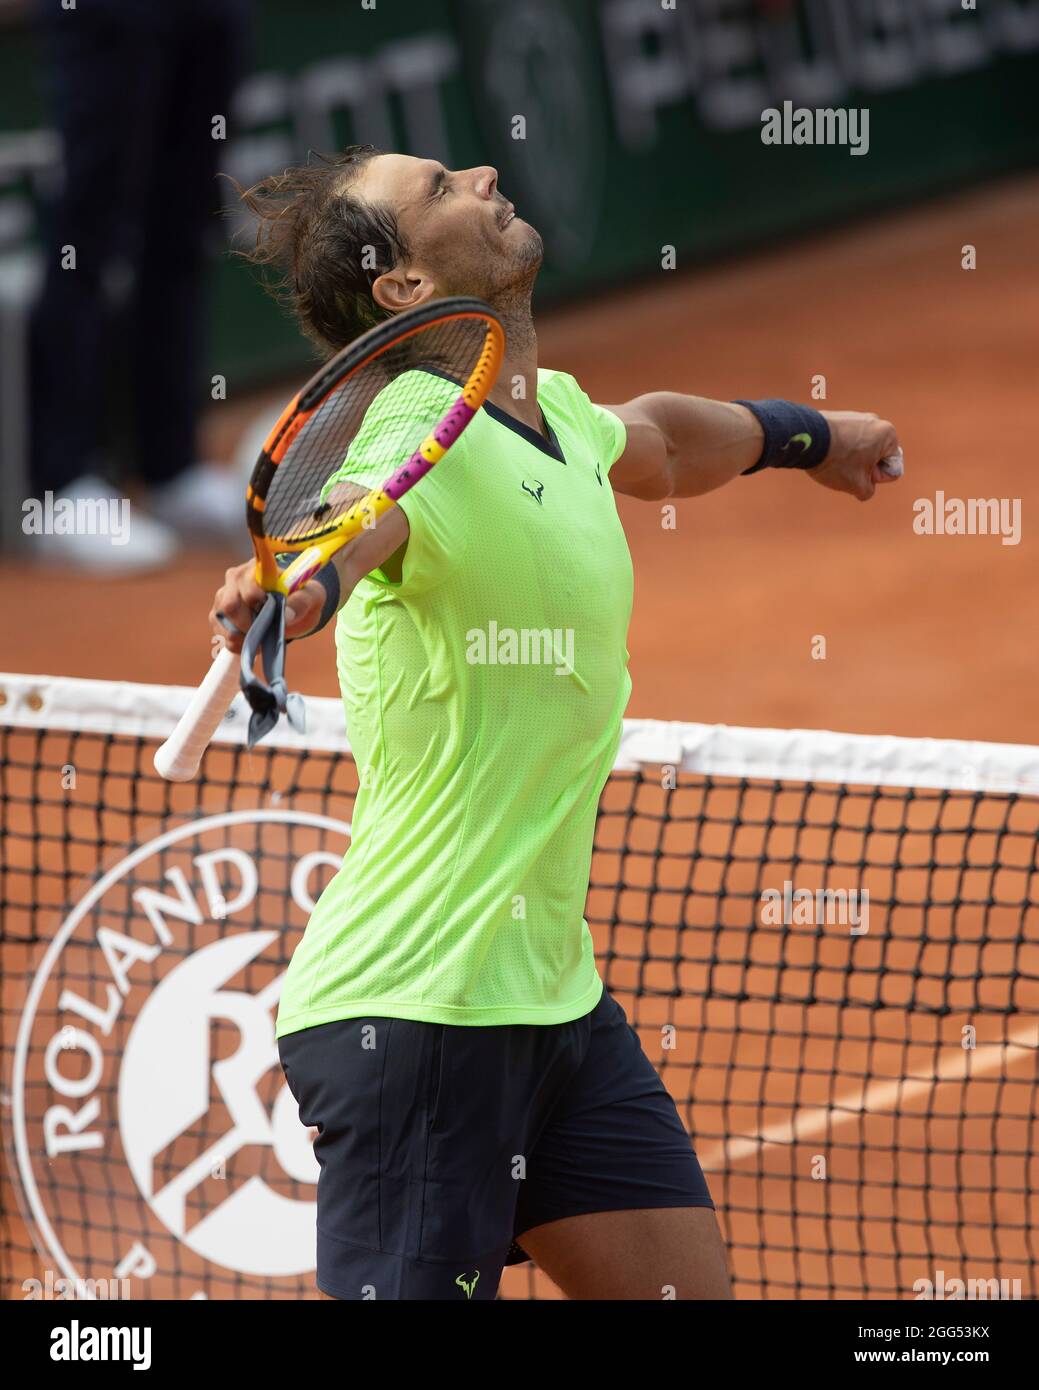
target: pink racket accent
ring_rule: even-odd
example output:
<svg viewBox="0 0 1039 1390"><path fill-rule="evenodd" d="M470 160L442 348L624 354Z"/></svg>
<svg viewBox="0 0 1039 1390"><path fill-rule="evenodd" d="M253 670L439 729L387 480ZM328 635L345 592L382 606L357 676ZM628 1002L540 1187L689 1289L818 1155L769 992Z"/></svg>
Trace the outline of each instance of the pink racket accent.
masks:
<svg viewBox="0 0 1039 1390"><path fill-rule="evenodd" d="M381 489L394 503L431 470L435 462L426 458L422 451L424 444L389 478ZM460 397L433 431L432 436L444 451L451 447L476 412Z"/></svg>
<svg viewBox="0 0 1039 1390"><path fill-rule="evenodd" d="M475 314L468 304L459 313L445 315L445 319L479 317L488 323L488 338L464 391L415 452L377 491L395 503L423 478L456 441L484 401L497 376L505 348L501 325L488 313ZM188 780L194 776L208 744L224 716L239 685L240 659L225 648L219 653L200 689L196 692L173 734L155 755L156 770L168 780ZM288 445L328 394L328 390L293 421L301 400L314 390L314 380L288 405L271 436L278 444L277 454L261 455L261 463L268 471L285 455ZM296 557L301 568L292 585L294 591L321 569L321 551L317 547ZM398 341L422 332L428 325L423 322L403 333ZM259 511L251 483L247 494L253 511ZM324 387L326 368L315 380ZM474 407L466 402L466 393L478 403ZM394 344L388 344L379 348L381 354ZM260 548L256 548L258 560L263 563ZM259 534L263 527L250 525ZM428 458L423 450L435 455Z"/></svg>

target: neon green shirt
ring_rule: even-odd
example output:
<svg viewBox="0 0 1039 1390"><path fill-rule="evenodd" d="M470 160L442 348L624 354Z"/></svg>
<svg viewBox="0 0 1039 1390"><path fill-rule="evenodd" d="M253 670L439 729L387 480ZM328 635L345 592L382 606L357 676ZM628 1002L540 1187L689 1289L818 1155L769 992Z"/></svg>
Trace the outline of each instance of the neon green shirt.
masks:
<svg viewBox="0 0 1039 1390"><path fill-rule="evenodd" d="M630 689L626 638L632 603L633 569L607 472L625 448L624 424L613 414L593 404L570 375L541 369L537 395L556 448L493 406L484 406L443 462L401 500L411 528L399 583L377 570L358 585L338 616L336 638L347 729L361 775L350 849L317 905L288 970L278 1016L278 1036L350 1016L380 1015L454 1024L553 1024L578 1018L596 1006L602 989L584 914L598 798L613 764ZM336 478L378 484L363 466L363 432ZM458 387L431 375L428 388L450 403Z"/></svg>

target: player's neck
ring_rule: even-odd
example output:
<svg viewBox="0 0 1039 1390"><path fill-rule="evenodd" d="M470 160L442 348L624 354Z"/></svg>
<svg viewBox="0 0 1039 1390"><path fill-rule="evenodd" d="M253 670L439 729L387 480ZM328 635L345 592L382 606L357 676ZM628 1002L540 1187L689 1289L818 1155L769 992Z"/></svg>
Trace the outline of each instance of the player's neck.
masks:
<svg viewBox="0 0 1039 1390"><path fill-rule="evenodd" d="M526 303L496 307L505 331L506 352L496 385L490 393L490 400L513 417L538 432L542 432L542 421L537 399L537 340L528 299Z"/></svg>

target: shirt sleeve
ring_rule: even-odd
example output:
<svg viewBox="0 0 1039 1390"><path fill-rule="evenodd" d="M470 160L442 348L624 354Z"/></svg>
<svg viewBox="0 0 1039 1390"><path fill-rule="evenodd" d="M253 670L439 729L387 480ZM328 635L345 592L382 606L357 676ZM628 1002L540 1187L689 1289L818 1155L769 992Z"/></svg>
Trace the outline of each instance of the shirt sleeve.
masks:
<svg viewBox="0 0 1039 1390"><path fill-rule="evenodd" d="M594 455L605 467L607 474L626 448L626 427L619 417L603 406L593 403L575 379L570 374L543 369L539 371L539 382L550 394L550 400L563 411L571 427L581 432Z"/></svg>
<svg viewBox="0 0 1039 1390"><path fill-rule="evenodd" d="M607 473L622 455L626 446L626 428L622 420L606 407L593 403L589 400L590 414L597 441L597 446L607 460Z"/></svg>

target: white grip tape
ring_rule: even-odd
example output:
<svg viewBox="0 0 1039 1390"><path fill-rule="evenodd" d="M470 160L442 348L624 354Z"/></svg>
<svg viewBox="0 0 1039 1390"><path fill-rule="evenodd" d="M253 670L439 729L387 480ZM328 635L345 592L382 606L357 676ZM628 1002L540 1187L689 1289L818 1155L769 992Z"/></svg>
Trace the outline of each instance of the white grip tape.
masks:
<svg viewBox="0 0 1039 1390"><path fill-rule="evenodd" d="M157 751L153 759L156 772L169 781L190 781L196 775L201 759L239 689L240 657L224 647L219 652L205 678L191 699L173 732Z"/></svg>

